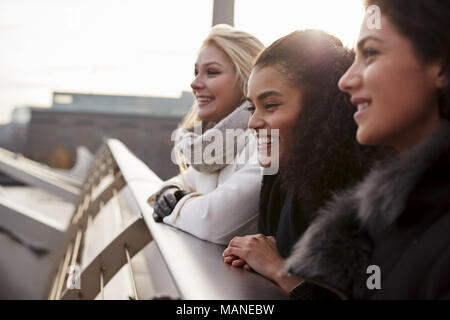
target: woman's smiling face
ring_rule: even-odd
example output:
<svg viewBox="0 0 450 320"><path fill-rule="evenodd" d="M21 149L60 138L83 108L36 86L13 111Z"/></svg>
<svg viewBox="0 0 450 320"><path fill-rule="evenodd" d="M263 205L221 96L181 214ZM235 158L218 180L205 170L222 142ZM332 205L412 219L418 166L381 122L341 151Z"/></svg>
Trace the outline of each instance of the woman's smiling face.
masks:
<svg viewBox="0 0 450 320"><path fill-rule="evenodd" d="M412 44L409 39L401 35L391 23L389 19L383 16L381 22L381 29L369 29L365 20L362 25L356 50L356 60L339 81L339 88L343 91L350 93L352 102L357 108L354 118L358 126L357 139L361 144L391 146L400 151L407 150L421 142L433 128L437 126L440 120L438 102L438 89L442 84L442 80L439 75L440 67L439 63L423 63L415 55Z"/></svg>
<svg viewBox="0 0 450 320"><path fill-rule="evenodd" d="M236 80L236 73L233 64L227 55L217 47L213 45L207 45L200 50L195 66L195 78L191 84L194 95L198 105L198 116L202 121L218 122L234 110L243 99L243 95L242 90Z"/></svg>
<svg viewBox="0 0 450 320"><path fill-rule="evenodd" d="M301 110L301 94L300 89L292 85L287 78L272 66L253 69L248 82L248 94L247 99L250 104L249 109L252 114L248 124L249 129L253 129L258 139L258 148L259 162L263 167L267 167L271 165L270 160L279 156L279 163L282 163L287 153L292 136L292 131ZM279 129L278 134L274 134L273 129ZM280 150L278 154L273 154L276 150Z"/></svg>

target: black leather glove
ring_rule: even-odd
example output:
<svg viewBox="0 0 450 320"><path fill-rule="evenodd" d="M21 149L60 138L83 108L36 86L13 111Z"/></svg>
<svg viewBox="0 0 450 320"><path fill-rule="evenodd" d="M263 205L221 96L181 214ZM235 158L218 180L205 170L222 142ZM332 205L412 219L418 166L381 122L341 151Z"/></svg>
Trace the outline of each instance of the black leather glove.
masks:
<svg viewBox="0 0 450 320"><path fill-rule="evenodd" d="M171 213L175 207L179 200L188 193L178 187L173 185L169 185L162 188L156 196L156 204L154 210L153 217L156 222L162 222L163 218L171 214Z"/></svg>

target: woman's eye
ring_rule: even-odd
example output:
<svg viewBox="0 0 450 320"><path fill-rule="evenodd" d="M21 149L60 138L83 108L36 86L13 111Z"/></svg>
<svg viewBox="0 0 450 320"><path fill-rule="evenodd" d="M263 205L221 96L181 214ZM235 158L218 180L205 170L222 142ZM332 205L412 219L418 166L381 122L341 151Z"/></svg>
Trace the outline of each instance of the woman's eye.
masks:
<svg viewBox="0 0 450 320"><path fill-rule="evenodd" d="M266 109L270 109L276 107L280 105L279 103L266 103L265 106Z"/></svg>
<svg viewBox="0 0 450 320"><path fill-rule="evenodd" d="M371 48L364 48L362 51L362 56L366 59L368 59L378 54L379 52L378 50Z"/></svg>
<svg viewBox="0 0 450 320"><path fill-rule="evenodd" d="M255 110L255 106L251 105L248 105L248 107L246 109L253 114Z"/></svg>
<svg viewBox="0 0 450 320"><path fill-rule="evenodd" d="M220 72L215 70L207 70L207 74L210 75L215 75L220 74Z"/></svg>
<svg viewBox="0 0 450 320"><path fill-rule="evenodd" d="M198 71L196 69L194 72L194 73L195 78L198 74Z"/></svg>

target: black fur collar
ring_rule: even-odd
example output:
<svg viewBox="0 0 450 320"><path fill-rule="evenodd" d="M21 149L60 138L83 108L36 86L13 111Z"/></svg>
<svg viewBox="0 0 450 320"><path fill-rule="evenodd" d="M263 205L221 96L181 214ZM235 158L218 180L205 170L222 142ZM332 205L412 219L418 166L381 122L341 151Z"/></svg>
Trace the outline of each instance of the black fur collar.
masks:
<svg viewBox="0 0 450 320"><path fill-rule="evenodd" d="M398 156L395 160L388 164L373 170L364 181L354 188L334 197L326 206L319 211L317 217L302 237L293 248L293 252L286 262L286 270L304 279L332 288L342 297L350 297L355 295L353 285L356 279L367 276L365 269L368 265L372 250L372 244L371 235L389 227L398 219L404 210L408 195L420 177L444 152L448 152L450 145L450 125L449 121L443 121L442 125L433 133L427 141L409 152Z"/></svg>

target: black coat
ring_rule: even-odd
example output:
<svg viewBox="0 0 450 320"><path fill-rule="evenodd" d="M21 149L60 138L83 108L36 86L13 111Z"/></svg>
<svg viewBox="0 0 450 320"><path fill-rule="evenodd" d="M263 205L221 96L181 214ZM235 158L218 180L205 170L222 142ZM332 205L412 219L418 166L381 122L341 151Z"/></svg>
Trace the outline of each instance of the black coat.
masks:
<svg viewBox="0 0 450 320"><path fill-rule="evenodd" d="M278 251L283 258L287 258L290 254L293 246L301 237L311 222L311 214L308 214L307 210L302 210L295 198L295 194L292 189L284 190L281 186L281 174L279 173L276 175L267 175L263 177L259 206L258 232L266 235L275 237Z"/></svg>
<svg viewBox="0 0 450 320"><path fill-rule="evenodd" d="M332 292L341 298L368 299L450 299L450 123L445 120L427 141L409 152L401 155L392 162L374 170L361 184L349 191L335 197L324 209L320 210L318 217L295 246L294 251L287 261L286 270L306 280L295 290L298 297L320 298L322 293ZM368 290L367 281L372 274L366 271L371 264L379 266L381 273L381 289Z"/></svg>

